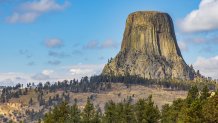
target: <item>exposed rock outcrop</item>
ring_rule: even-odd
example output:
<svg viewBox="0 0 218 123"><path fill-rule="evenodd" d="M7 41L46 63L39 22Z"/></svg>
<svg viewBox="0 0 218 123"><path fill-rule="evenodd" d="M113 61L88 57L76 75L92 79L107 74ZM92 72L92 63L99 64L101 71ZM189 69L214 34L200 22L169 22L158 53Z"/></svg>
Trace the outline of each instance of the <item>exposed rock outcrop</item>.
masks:
<svg viewBox="0 0 218 123"><path fill-rule="evenodd" d="M130 14L127 19L125 30L122 43L121 49L117 56L108 63L104 68L102 74L107 75L107 74L116 76L129 74L130 75L138 75L138 76L150 79L173 79L173 78L177 79L190 80L194 78L194 70L187 65L184 60L182 56L179 48L177 43L172 20L170 16L166 13L157 12L153 11L140 11Z"/></svg>

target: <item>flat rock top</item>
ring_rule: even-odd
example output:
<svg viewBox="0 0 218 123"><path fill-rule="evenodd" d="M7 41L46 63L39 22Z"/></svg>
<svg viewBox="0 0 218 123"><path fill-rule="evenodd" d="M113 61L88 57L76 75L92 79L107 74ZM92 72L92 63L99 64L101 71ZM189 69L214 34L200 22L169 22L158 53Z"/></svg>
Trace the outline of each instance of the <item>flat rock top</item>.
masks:
<svg viewBox="0 0 218 123"><path fill-rule="evenodd" d="M168 24L173 23L172 20L168 14L163 12L153 11L138 11L133 13L132 13L128 16L127 21L127 25L142 25L144 26L148 24L150 25L159 26L159 24Z"/></svg>
<svg viewBox="0 0 218 123"><path fill-rule="evenodd" d="M160 16L158 15L162 16L160 15L165 16L169 16L168 13L161 12L157 11L136 11L138 12L134 12L130 14L129 14L128 18L133 17L138 17L143 16L148 18L151 17Z"/></svg>
<svg viewBox="0 0 218 123"><path fill-rule="evenodd" d="M167 13L156 11L138 11L134 12L128 15L141 14L146 14L151 15L154 14L152 15L159 14L167 14Z"/></svg>

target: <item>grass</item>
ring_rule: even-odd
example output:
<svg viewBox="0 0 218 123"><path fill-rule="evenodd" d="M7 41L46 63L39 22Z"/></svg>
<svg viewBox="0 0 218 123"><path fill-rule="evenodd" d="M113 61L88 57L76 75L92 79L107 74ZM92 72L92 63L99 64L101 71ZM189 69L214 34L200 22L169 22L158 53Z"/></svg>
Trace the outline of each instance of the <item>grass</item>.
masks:
<svg viewBox="0 0 218 123"><path fill-rule="evenodd" d="M147 98L151 94L156 105L157 105L160 109L162 105L167 104L171 104L175 99L180 98L185 98L188 92L184 91L175 91L165 90L160 88L154 87L151 88L139 85L133 85L129 88L127 88L124 84L120 83L113 83L112 85L112 89L109 91L98 93L74 93L70 92L70 99L71 105L75 98L77 98L79 107L82 109L86 103L87 98L91 96L91 95L95 95L96 98L93 101L94 105L99 105L99 106L103 111L104 109L104 104L110 100L113 100L114 102L118 102L122 101L129 96L132 96L133 102L133 103L137 101L138 99L143 98ZM34 90L30 90L27 95L24 95L19 98L14 98L9 101L9 103L5 104L0 104L0 114L4 115L9 118L15 117L13 116L8 116L14 111L21 112L19 113L24 114L26 109L34 109L35 111L39 111L42 107L39 106L37 99L37 94ZM59 94L59 96L62 96L63 91L58 91L54 93L44 93L44 98L47 102L50 96L53 97L57 94ZM28 106L30 98L34 99L33 100L33 106Z"/></svg>

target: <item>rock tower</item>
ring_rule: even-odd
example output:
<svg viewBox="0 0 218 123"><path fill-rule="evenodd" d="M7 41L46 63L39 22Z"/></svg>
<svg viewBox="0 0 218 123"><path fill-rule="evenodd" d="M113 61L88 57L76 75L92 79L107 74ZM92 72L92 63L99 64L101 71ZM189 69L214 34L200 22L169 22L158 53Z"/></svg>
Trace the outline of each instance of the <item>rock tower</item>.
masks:
<svg viewBox="0 0 218 123"><path fill-rule="evenodd" d="M153 79L173 79L192 80L194 77L194 70L187 65L184 60L178 46L174 30L173 22L169 14L160 12L152 11L138 11L140 12L135 12L129 15L126 22L125 32L124 32L122 44L120 51L115 58L109 61L105 66L102 73L104 75L112 75L116 76L123 75L137 75L144 78Z"/></svg>

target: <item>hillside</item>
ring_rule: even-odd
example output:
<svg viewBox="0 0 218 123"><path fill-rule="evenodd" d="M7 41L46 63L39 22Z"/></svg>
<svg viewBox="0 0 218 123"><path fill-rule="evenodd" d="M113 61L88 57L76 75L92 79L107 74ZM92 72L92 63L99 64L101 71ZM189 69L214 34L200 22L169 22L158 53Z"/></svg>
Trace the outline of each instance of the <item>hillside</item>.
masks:
<svg viewBox="0 0 218 123"><path fill-rule="evenodd" d="M132 98L133 103L139 99L142 98L146 98L150 95L152 95L154 100L155 104L157 104L160 109L162 105L167 104L171 104L174 99L180 98L184 99L187 95L187 91L172 91L165 89L154 87L147 87L139 85L133 85L128 88L124 84L120 83L113 83L110 90L99 92L101 93L83 93L65 92L65 96L69 94L69 101L71 104L73 103L75 98L77 99L79 107L82 109L87 101L87 97L91 97L92 100L95 106L99 105L103 111L104 109L104 105L107 101L112 100L115 102L119 102L123 100L128 97ZM3 104L2 102L0 105L1 120L7 120L2 117L3 116L7 118L7 119L11 119L14 121L18 121L26 119L26 121L31 121L30 114L27 118L26 112L34 110L34 112L38 112L44 113L48 111L48 109L53 106L44 106L46 105L39 106L39 102L37 100L39 93L34 90L35 89L30 89L27 94L27 95L20 96L19 98L13 98L9 100L9 102ZM54 98L58 93L61 99L64 92L64 90L59 90L55 92L43 91L43 97L46 103L47 101L48 103L49 97ZM37 114L37 116L35 113L35 116L41 117L42 114L38 113ZM29 104L32 97L32 101L33 99L32 105ZM35 117L34 116L33 121Z"/></svg>

